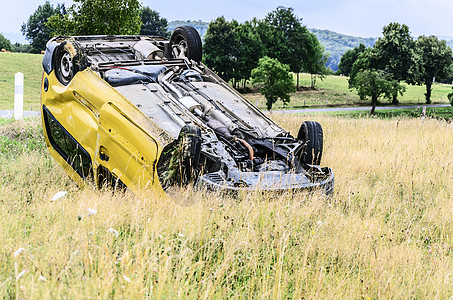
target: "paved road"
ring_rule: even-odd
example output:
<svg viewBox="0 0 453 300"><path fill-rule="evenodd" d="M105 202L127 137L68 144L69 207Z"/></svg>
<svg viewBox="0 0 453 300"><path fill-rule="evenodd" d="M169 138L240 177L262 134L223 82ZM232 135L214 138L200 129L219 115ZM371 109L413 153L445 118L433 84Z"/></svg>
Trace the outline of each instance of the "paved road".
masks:
<svg viewBox="0 0 453 300"><path fill-rule="evenodd" d="M330 112L334 112L357 111L367 111L371 110L371 107L333 107L331 108L320 108L302 109L280 110L273 110L272 113L307 113ZM419 108L426 106L427 107L449 107L451 104L434 104L432 105L416 105L394 106L380 106L376 107L376 110L394 110L398 109ZM15 112L11 110L0 110L0 118L12 118ZM40 111L24 111L24 117L34 117L40 115Z"/></svg>
<svg viewBox="0 0 453 300"><path fill-rule="evenodd" d="M0 118L12 118L14 115L14 111L12 110L0 110ZM25 118L29 117L33 117L41 115L39 111L24 111L24 116Z"/></svg>
<svg viewBox="0 0 453 300"><path fill-rule="evenodd" d="M280 110L274 110L271 112L284 113L306 113L329 112L334 112L357 111L371 111L371 106L369 107L342 107L322 108L302 109ZM451 104L434 104L430 105L413 105L391 106L377 106L375 110L390 110L414 108L420 108L425 106L428 107L449 107Z"/></svg>

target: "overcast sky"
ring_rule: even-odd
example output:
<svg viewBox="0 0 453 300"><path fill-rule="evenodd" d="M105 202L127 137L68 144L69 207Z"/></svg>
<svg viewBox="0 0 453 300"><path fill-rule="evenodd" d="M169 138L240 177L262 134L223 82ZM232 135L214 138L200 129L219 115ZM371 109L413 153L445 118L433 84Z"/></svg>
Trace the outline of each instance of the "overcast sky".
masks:
<svg viewBox="0 0 453 300"><path fill-rule="evenodd" d="M453 11L453 0L447 0L320 0L316 1L310 0L164 0L142 0L141 3L157 11L169 21L176 20L200 20L208 22L220 16L224 16L228 20L235 19L241 22L252 19L253 17L262 18L269 12L280 6L293 7L297 16L303 19L303 24L309 28L326 29L349 35L367 37L380 37L384 26L391 22L403 23L409 26L413 36L426 35L453 36L453 19L451 15ZM2 0L2 7L0 11L0 32L20 32L20 27L44 0ZM51 4L64 3L68 7L72 4L72 0L50 0Z"/></svg>

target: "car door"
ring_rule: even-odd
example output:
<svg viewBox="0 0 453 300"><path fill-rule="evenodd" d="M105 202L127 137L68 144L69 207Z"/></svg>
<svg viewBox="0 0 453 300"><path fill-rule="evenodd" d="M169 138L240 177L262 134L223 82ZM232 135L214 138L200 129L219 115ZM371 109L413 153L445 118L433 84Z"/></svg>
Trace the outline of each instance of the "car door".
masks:
<svg viewBox="0 0 453 300"><path fill-rule="evenodd" d="M96 154L96 159L98 167L98 184L101 186L106 183L110 182L120 186L125 185L133 189L138 189L150 187L159 182L155 177L156 171L155 169L158 151L158 144L153 138L119 107L111 102L107 102L101 107L100 114L98 132L98 143Z"/></svg>

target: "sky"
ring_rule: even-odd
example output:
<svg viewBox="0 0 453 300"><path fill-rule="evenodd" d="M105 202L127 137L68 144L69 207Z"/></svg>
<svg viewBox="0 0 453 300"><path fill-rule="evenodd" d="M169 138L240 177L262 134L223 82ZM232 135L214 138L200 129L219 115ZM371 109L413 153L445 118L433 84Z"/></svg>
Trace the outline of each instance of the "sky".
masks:
<svg viewBox="0 0 453 300"><path fill-rule="evenodd" d="M241 22L255 18L261 19L278 6L293 7L296 15L303 20L303 24L309 28L326 29L348 35L366 37L378 37L382 35L382 27L392 22L402 23L408 25L414 38L420 35L453 36L453 19L450 15L453 11L453 0L320 0L316 1L310 0L192 0L168 0L164 1L148 0L140 0L141 4L157 11L169 21L176 20L199 20L209 22L222 15L228 20L234 19ZM0 12L0 33L19 33L21 26L36 9L40 5L44 4L45 0L2 0L2 8ZM50 0L51 4L65 3L68 8L73 2L69 0Z"/></svg>

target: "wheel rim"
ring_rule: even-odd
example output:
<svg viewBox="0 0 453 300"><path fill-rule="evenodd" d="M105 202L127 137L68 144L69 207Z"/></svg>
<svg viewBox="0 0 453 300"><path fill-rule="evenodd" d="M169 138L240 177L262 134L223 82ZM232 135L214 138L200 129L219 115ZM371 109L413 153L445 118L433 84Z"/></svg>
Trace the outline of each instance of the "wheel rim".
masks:
<svg viewBox="0 0 453 300"><path fill-rule="evenodd" d="M71 79L73 66L72 59L71 55L67 52L66 53L65 51L60 60L60 71L62 79L67 82Z"/></svg>

